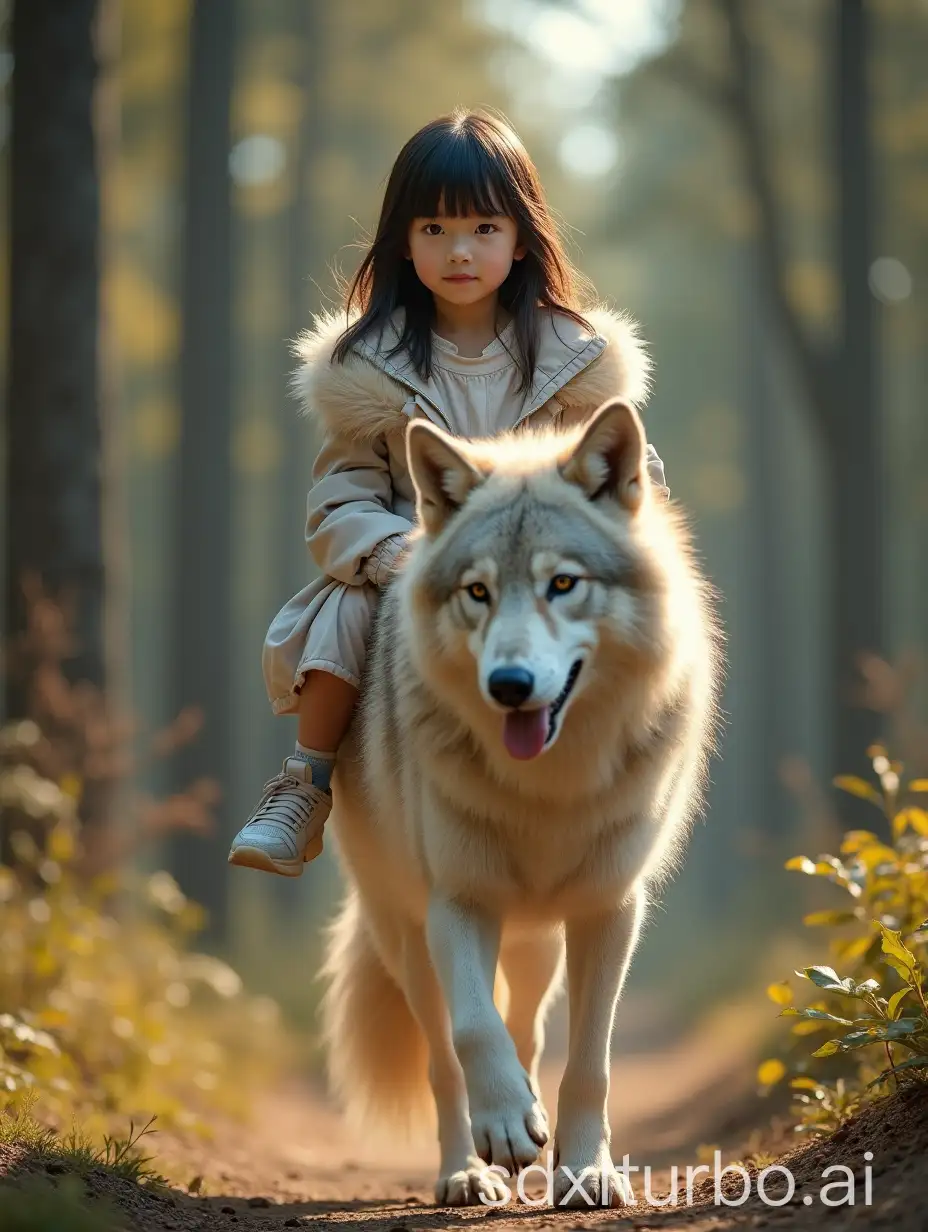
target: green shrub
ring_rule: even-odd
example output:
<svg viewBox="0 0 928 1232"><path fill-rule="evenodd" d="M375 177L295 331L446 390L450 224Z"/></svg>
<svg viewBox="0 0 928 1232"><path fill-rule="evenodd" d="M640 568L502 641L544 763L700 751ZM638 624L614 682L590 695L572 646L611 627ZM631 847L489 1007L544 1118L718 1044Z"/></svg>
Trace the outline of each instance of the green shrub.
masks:
<svg viewBox="0 0 928 1232"><path fill-rule="evenodd" d="M809 966L795 973L819 991L819 997L797 1009L792 987L787 981L769 986L768 995L782 1007L781 1016L796 1018L786 1062L775 1058L761 1064L758 1079L767 1090L792 1071L791 1086L796 1093L797 1130L819 1132L834 1129L903 1070L922 1075L928 1070L928 980L921 948L928 943L928 813L919 803L928 790L928 778L903 782L903 765L890 760L882 745L869 750L878 786L857 777L840 776L834 785L873 804L883 815L877 831L852 830L844 835L839 855L799 856L787 861L786 868L835 883L852 900L846 907L816 911L804 917L805 925L831 931L829 949L836 965ZM792 1058L802 1037L828 1030L833 1036L811 1054L828 1070L817 1078L808 1059ZM849 973L841 978L835 969L838 965Z"/></svg>
<svg viewBox="0 0 928 1232"><path fill-rule="evenodd" d="M283 1048L277 1007L269 999L246 996L239 976L225 963L190 947L204 917L166 871L144 876L130 868L88 876L82 858L76 801L81 785L72 779L56 783L15 758L0 766L0 805L7 817L31 819L37 824L6 828L10 862L0 866L0 1004L7 1011L0 1015L0 1109L15 1107L25 1092L35 1092L37 1116L61 1127L78 1116L98 1136L105 1132L109 1115L159 1117L159 1124L205 1128L203 1111L244 1111L249 1091L269 1076L270 1058L280 1058ZM0 731L0 747L10 748L11 740Z"/></svg>

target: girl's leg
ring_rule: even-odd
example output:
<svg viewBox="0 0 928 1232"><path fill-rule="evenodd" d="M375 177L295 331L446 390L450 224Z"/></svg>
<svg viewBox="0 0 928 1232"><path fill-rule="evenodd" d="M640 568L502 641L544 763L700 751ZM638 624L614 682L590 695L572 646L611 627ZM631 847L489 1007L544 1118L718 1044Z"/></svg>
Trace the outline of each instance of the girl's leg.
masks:
<svg viewBox="0 0 928 1232"><path fill-rule="evenodd" d="M360 680L377 593L373 586L354 587L335 585L298 637L265 646L263 661L270 696L277 696L294 669L305 676L297 698L298 739L296 748L274 780L269 780L255 811L233 840L229 862L297 877L302 873L304 863L315 858L322 850L322 831L331 807L331 777L338 749L347 731L359 689L342 677ZM298 666L290 661L301 637L303 644Z"/></svg>
<svg viewBox="0 0 928 1232"><path fill-rule="evenodd" d="M359 690L348 682L328 672L313 669L308 673L300 691L298 707L298 741L302 746L334 755L346 733Z"/></svg>
<svg viewBox="0 0 928 1232"><path fill-rule="evenodd" d="M299 738L295 754L285 762L284 769L263 796L251 818L235 837L229 857L230 863L290 876L300 876L305 863L320 855L323 844L322 830L331 805L330 778L338 748L347 730L358 691L354 686L326 671L312 669L304 680L298 702Z"/></svg>

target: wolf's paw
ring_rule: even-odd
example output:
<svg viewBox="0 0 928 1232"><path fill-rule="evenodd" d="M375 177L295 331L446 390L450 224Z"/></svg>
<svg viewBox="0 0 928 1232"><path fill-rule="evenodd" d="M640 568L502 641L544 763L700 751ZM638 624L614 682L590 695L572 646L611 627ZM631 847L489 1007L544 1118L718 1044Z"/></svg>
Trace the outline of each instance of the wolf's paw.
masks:
<svg viewBox="0 0 928 1232"><path fill-rule="evenodd" d="M478 1155L488 1164L500 1165L513 1175L536 1160L539 1151L548 1141L548 1126L545 1112L525 1074L525 1084L512 1093L509 1099L500 1098L498 1102L490 1104L475 1102L471 1105L471 1130Z"/></svg>
<svg viewBox="0 0 928 1232"><path fill-rule="evenodd" d="M435 1187L435 1203L440 1206L502 1205L512 1196L503 1177L489 1168L479 1159L470 1158L466 1168L455 1171L448 1175L439 1177Z"/></svg>
<svg viewBox="0 0 928 1232"><path fill-rule="evenodd" d="M571 1208L596 1207L615 1207L635 1204L633 1191L627 1176L615 1170L608 1149L602 1149L594 1160L572 1163L558 1161L553 1180L553 1200L555 1205Z"/></svg>

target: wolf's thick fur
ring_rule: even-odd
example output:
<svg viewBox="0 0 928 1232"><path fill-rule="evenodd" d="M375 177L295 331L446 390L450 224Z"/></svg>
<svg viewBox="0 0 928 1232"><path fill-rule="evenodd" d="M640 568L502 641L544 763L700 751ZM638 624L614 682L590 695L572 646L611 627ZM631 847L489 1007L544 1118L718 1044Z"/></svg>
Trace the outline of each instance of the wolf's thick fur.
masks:
<svg viewBox="0 0 928 1232"><path fill-rule="evenodd" d="M679 862L692 820L700 812L716 729L721 647L711 590L699 572L680 509L653 499L644 469L645 438L636 411L618 400L603 407L585 427L568 432L462 443L419 421L407 430L408 458L418 497L419 526L397 577L383 595L357 715L338 761L332 821L350 890L329 938L324 1030L333 1082L344 1104L367 1126L378 1116L398 1128L426 1108L431 1084L442 1154L436 1197L440 1202L463 1203L499 1196L500 1183L479 1159L515 1170L530 1162L547 1139L546 1115L538 1100L537 1070L546 1013L566 963L570 1011L569 1055L559 1095L554 1150L562 1166L597 1170L607 1203L624 1199L623 1179L612 1170L606 1109L612 1017L652 892ZM532 689L521 707L499 689L513 672ZM567 1194L571 1180L562 1168L555 1194Z"/></svg>

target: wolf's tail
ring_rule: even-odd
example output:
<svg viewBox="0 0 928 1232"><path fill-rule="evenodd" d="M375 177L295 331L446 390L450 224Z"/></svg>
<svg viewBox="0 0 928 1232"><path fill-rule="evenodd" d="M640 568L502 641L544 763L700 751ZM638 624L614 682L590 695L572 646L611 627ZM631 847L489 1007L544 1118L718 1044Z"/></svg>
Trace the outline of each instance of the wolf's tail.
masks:
<svg viewBox="0 0 928 1232"><path fill-rule="evenodd" d="M428 1055L425 1037L410 1011L403 992L387 971L375 947L355 890L350 890L328 935L322 976L329 982L322 1004L322 1024L331 1088L350 1121L369 1132L372 1127L403 1133L410 1139L434 1127L435 1119L428 1078Z"/></svg>

